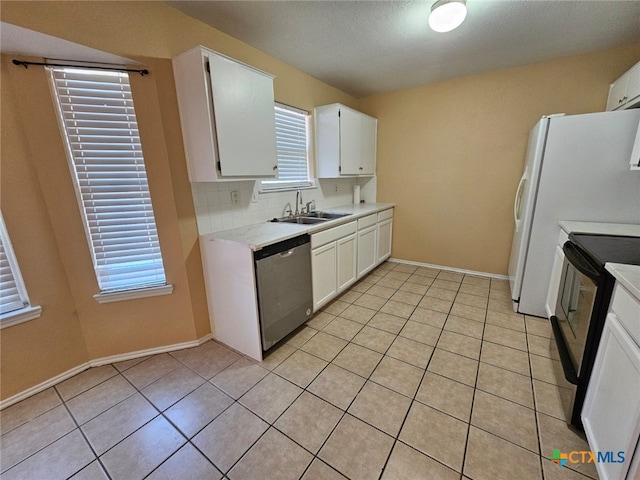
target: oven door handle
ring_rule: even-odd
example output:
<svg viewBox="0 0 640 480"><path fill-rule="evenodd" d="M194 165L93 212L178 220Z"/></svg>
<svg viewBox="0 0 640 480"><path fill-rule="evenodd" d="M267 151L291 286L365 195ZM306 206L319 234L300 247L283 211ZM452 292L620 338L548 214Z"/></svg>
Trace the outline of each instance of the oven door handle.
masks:
<svg viewBox="0 0 640 480"><path fill-rule="evenodd" d="M580 272L595 282L600 278L600 274L585 258L579 249L568 240L563 246L563 251L568 261Z"/></svg>
<svg viewBox="0 0 640 480"><path fill-rule="evenodd" d="M551 316L550 319L561 363L566 380L573 385L579 385L579 378L577 375L564 340L558 320L556 316Z"/></svg>

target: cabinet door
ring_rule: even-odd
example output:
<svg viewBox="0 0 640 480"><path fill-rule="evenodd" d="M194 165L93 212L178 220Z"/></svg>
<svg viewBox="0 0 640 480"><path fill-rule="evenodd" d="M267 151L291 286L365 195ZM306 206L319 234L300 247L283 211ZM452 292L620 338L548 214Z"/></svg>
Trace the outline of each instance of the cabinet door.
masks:
<svg viewBox="0 0 640 480"><path fill-rule="evenodd" d="M337 292L339 293L355 282L357 274L357 239L356 234L352 234L337 241Z"/></svg>
<svg viewBox="0 0 640 480"><path fill-rule="evenodd" d="M374 118L364 114L361 115L361 152L359 170L359 174L364 175L374 175L375 173L376 164L377 120Z"/></svg>
<svg viewBox="0 0 640 480"><path fill-rule="evenodd" d="M615 314L609 313L607 317L597 354L582 413L582 418L585 432L592 451L612 452L613 462L600 462L596 464L600 478L604 480L625 480L632 456L640 436L640 404L638 400L640 393L640 348L625 331ZM620 458L618 452L623 452L624 459Z"/></svg>
<svg viewBox="0 0 640 480"><path fill-rule="evenodd" d="M389 258L391 253L392 237L392 229L393 221L390 219L378 223L377 229L378 227L377 238L378 242L377 253L377 263L380 263Z"/></svg>
<svg viewBox="0 0 640 480"><path fill-rule="evenodd" d="M557 246L553 263L546 301L546 310L548 318L554 315L557 303L557 299L559 292L563 265L565 257L561 246Z"/></svg>
<svg viewBox="0 0 640 480"><path fill-rule="evenodd" d="M629 104L633 104L637 103L640 99L640 64L638 64L629 71L629 75L626 96L627 96L626 103Z"/></svg>
<svg viewBox="0 0 640 480"><path fill-rule="evenodd" d="M377 243L376 239L377 235L377 224L357 232L358 238L358 260L357 264L358 268L358 278L361 277L375 267L377 259Z"/></svg>
<svg viewBox="0 0 640 480"><path fill-rule="evenodd" d="M214 108L215 126L221 176L274 176L277 165L273 81L271 77L252 68L222 56L211 54L209 58L211 85Z"/></svg>
<svg viewBox="0 0 640 480"><path fill-rule="evenodd" d="M611 84L608 98L606 108L606 110L615 110L622 107L626 101L627 91L629 80L629 71L620 77L612 84Z"/></svg>
<svg viewBox="0 0 640 480"><path fill-rule="evenodd" d="M313 298L314 312L337 294L337 247L335 241L324 246L311 251Z"/></svg>
<svg viewBox="0 0 640 480"><path fill-rule="evenodd" d="M360 174L361 170L362 142L362 113L345 108L341 108L339 113L340 133L340 175L355 175Z"/></svg>

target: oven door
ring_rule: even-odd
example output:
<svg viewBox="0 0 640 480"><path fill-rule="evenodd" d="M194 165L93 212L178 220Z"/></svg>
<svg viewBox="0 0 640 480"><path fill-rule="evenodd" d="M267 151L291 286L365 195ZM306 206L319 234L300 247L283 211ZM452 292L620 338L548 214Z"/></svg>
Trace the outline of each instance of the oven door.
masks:
<svg viewBox="0 0 640 480"><path fill-rule="evenodd" d="M581 375L580 365L581 366L584 354L590 322L593 312L596 295L599 273L579 249L570 242L566 242L563 248L565 255L555 316L562 335L573 370L579 379Z"/></svg>

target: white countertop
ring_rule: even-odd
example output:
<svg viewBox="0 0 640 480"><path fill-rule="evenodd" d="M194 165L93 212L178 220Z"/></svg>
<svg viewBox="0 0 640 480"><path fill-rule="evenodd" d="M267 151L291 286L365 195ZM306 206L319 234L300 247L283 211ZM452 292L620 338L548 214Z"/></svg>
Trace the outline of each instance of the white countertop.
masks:
<svg viewBox="0 0 640 480"><path fill-rule="evenodd" d="M367 204L353 204L327 209L320 209L325 212L346 213L350 215L341 218L315 224L305 224L268 222L266 218L264 222L206 234L200 236L202 241L217 241L238 243L246 245L253 250L258 250L266 246L301 235L315 233L345 223L352 221L358 218L392 208L395 204L375 203Z"/></svg>
<svg viewBox="0 0 640 480"><path fill-rule="evenodd" d="M560 221L559 223L561 228L567 233L576 233L599 234L617 235L640 236L640 225L638 224L601 223L597 222Z"/></svg>
<svg viewBox="0 0 640 480"><path fill-rule="evenodd" d="M616 279L619 282L632 294L640 301L640 266L614 263L607 263L605 267Z"/></svg>

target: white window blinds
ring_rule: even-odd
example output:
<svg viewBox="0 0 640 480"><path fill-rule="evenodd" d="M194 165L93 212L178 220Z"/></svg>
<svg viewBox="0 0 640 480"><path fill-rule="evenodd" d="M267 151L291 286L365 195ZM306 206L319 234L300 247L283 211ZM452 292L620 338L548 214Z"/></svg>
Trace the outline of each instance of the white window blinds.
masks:
<svg viewBox="0 0 640 480"><path fill-rule="evenodd" d="M308 151L308 116L307 112L276 103L275 108L276 142L277 148L278 175L276 180L262 180L263 190L289 189L310 186Z"/></svg>
<svg viewBox="0 0 640 480"><path fill-rule="evenodd" d="M27 297L20 273L2 217L0 216L0 314L12 312L29 306L29 301Z"/></svg>
<svg viewBox="0 0 640 480"><path fill-rule="evenodd" d="M74 178L100 290L105 293L164 285L166 280L149 190L128 74L124 73L73 68L50 68L62 129L65 135Z"/></svg>

